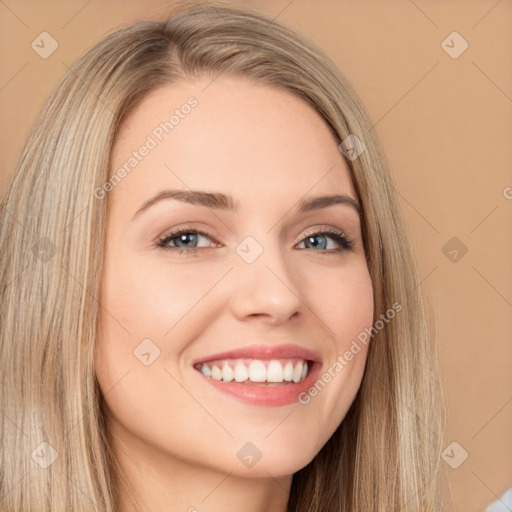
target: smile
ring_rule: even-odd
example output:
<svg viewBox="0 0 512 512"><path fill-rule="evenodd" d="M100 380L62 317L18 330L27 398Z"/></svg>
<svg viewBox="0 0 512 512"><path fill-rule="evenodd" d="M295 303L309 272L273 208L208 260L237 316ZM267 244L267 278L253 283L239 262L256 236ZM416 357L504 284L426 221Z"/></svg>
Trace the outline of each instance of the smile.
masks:
<svg viewBox="0 0 512 512"><path fill-rule="evenodd" d="M292 344L274 345L253 344L235 349L205 356L192 362L193 367L196 373L205 384L226 396L245 404L268 407L275 407L298 404L300 393L305 392L315 381L322 366L322 359L320 354L308 348Z"/></svg>
<svg viewBox="0 0 512 512"><path fill-rule="evenodd" d="M303 382L308 373L308 361L301 358L289 358L287 359L274 359L270 360L256 359L230 359L211 361L207 363L199 363L193 366L206 377L218 381L243 383L247 385L271 385ZM309 365L312 364L310 360Z"/></svg>

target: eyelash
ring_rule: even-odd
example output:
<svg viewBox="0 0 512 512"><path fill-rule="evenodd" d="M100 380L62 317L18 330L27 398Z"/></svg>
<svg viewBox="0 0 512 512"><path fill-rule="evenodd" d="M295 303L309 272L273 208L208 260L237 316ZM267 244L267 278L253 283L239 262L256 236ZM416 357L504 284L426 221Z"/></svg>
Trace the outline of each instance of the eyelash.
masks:
<svg viewBox="0 0 512 512"><path fill-rule="evenodd" d="M193 234L202 235L212 239L212 236L207 232L191 228L182 227L167 235L159 239L155 245L157 247L166 251L173 251L179 254L177 255L192 256L197 256L200 249L208 249L206 248L180 248L167 245L167 243L183 234ZM342 231L335 228L327 228L322 230L306 233L304 237L299 243L302 243L305 239L322 235L327 235L338 243L341 247L331 250L323 250L319 252L331 255L338 254L347 250L349 251L354 249L354 244L353 240L347 237Z"/></svg>

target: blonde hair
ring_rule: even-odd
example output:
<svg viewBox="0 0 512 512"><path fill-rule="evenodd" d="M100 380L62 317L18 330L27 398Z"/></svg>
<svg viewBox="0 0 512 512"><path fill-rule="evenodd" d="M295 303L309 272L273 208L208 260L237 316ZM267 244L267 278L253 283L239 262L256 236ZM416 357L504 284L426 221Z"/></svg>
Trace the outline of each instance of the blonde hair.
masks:
<svg viewBox="0 0 512 512"><path fill-rule="evenodd" d="M93 354L97 332L108 201L96 198L93 191L108 181L111 171L110 154L123 119L149 92L166 84L202 77L216 78L220 74L246 78L288 90L315 108L339 143L352 133L365 143L366 149L356 160L346 160L362 211L362 232L368 265L374 288L374 318L379 318L397 301L403 310L372 337L360 390L342 423L311 463L294 474L289 502L289 512L431 511L439 509L438 475L444 416L436 353L417 270L385 156L357 95L341 72L310 42L260 13L222 4L188 2L178 7L163 21L141 21L111 34L86 53L58 83L39 116L29 136L8 189L1 202L0 259L1 330L0 335L1 378L0 387L1 428L0 481L2 511L115 511L119 489L114 479L120 474L106 434L103 398L94 375ZM56 460L46 468L35 462L50 461L53 453L45 441L58 453Z"/></svg>

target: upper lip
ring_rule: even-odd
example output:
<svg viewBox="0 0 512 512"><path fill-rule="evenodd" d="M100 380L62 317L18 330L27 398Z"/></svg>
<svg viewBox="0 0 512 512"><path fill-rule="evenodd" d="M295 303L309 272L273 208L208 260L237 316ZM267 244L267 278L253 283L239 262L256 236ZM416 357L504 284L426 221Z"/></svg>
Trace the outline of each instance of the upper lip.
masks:
<svg viewBox="0 0 512 512"><path fill-rule="evenodd" d="M299 358L316 362L321 362L321 356L316 352L309 349L292 344L272 345L259 345L255 344L228 351L212 354L195 360L192 364L203 363L214 360L225 359L238 359L242 358L251 359L276 359Z"/></svg>

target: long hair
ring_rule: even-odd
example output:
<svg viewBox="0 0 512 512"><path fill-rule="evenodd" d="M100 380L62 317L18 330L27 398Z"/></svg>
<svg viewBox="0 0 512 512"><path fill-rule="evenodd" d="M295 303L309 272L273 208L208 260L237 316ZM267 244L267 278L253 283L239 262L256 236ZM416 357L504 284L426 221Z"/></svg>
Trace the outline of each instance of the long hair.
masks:
<svg viewBox="0 0 512 512"><path fill-rule="evenodd" d="M213 80L222 73L280 87L309 103L319 114L340 143L353 133L367 147L356 159L345 159L362 209L362 234L374 295L374 319L379 319L397 302L402 310L372 337L360 388L343 422L313 460L293 476L288 508L289 512L391 512L421 512L438 510L438 476L444 417L436 350L416 265L386 158L368 115L347 79L313 43L259 12L221 4L187 2L179 6L163 21L140 21L107 36L81 57L57 84L33 126L0 206L0 411L0 511L116 511L119 470L106 433L104 402L94 373L93 358L99 316L108 198L100 200L94 192L110 179L112 147L125 116L150 92L165 85L202 76Z"/></svg>

